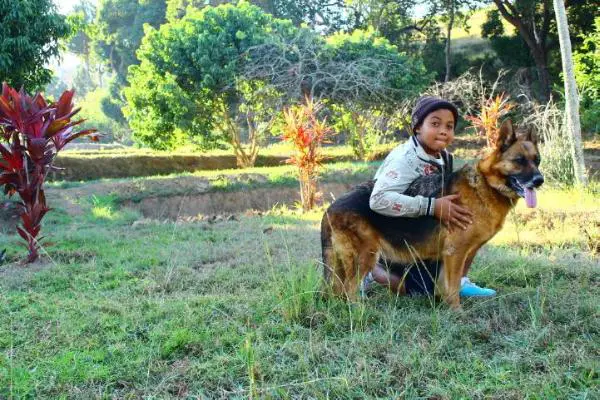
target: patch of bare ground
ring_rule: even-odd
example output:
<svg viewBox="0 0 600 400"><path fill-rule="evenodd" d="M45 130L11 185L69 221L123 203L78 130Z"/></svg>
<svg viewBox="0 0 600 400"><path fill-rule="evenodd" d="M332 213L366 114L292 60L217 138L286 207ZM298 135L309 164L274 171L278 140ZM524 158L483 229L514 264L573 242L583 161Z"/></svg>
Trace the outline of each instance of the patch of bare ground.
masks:
<svg viewBox="0 0 600 400"><path fill-rule="evenodd" d="M231 192L213 192L199 193L192 195L161 197L150 197L142 199L138 202L127 202L123 204L127 207L138 209L145 217L161 219L176 219L188 216L207 215L217 215L239 213L248 210L268 210L278 205L292 206L300 201L299 190L295 187L289 188L255 188L251 190L246 190ZM348 191L353 185L349 184L327 183L320 186L322 192L326 198L336 197Z"/></svg>

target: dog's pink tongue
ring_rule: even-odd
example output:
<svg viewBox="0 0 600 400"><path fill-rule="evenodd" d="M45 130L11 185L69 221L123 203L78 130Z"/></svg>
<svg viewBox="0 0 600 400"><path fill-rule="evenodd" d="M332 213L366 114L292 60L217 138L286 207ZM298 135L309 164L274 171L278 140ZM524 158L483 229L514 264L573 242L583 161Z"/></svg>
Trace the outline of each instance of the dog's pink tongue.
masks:
<svg viewBox="0 0 600 400"><path fill-rule="evenodd" d="M531 208L535 208L537 204L537 201L535 189L525 188L525 199L527 207Z"/></svg>

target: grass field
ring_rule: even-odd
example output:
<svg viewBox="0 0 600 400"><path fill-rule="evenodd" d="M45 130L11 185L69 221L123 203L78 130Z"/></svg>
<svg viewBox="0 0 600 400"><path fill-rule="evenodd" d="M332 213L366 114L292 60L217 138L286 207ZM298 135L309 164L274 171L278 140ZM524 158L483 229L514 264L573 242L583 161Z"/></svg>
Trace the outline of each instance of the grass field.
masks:
<svg viewBox="0 0 600 400"><path fill-rule="evenodd" d="M44 227L48 239L43 262L24 267L15 262L25 254L14 235L0 235L0 249L8 248L9 263L0 267L0 398L127 398L387 398L480 399L567 398L591 399L600 397L600 267L599 263L600 191L596 184L587 192L546 188L539 195L539 209L526 209L522 204L509 216L505 228L477 257L470 277L476 282L496 288L500 294L492 300L466 300L463 313L455 313L427 298L399 298L381 289L356 305L320 298L319 223L322 209L305 215L284 206L261 214L243 214L219 223L147 220L98 193L94 199L89 192L79 198L82 212L74 213L56 203Z"/></svg>

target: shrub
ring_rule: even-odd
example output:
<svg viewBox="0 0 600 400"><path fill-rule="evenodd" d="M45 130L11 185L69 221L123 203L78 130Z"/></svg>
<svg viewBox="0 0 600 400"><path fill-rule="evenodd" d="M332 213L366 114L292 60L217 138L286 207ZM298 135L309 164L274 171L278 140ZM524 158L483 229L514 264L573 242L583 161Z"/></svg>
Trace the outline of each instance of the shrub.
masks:
<svg viewBox="0 0 600 400"><path fill-rule="evenodd" d="M481 109L478 117L474 116L467 116L466 119L472 123L477 133L486 138L488 149L493 149L497 147L497 140L499 136L499 125L501 118L508 114L513 107L511 103L508 102L508 97L503 93L493 98L491 97L482 99Z"/></svg>
<svg viewBox="0 0 600 400"><path fill-rule="evenodd" d="M575 182L575 175L572 154L571 143L569 139L564 118L564 110L562 110L553 102L551 101L546 104L538 105L532 105L529 111L523 121L523 125L528 125L534 127L540 141L539 148L542 162L540 168L544 174L546 180L556 184L570 186Z"/></svg>
<svg viewBox="0 0 600 400"><path fill-rule="evenodd" d="M321 164L322 156L320 150L322 144L330 132L330 128L326 125L326 120L318 120L318 113L322 108L322 104L306 97L305 103L299 106L287 108L284 112L284 140L294 143L295 153L287 162L298 166L302 206L304 211L310 210L315 206L318 195L317 190L317 185L318 169Z"/></svg>
<svg viewBox="0 0 600 400"><path fill-rule="evenodd" d="M79 103L82 109L80 116L86 120L81 127L87 128L94 127L102 134L103 140L107 142L116 141L129 144L131 142L130 133L126 122L123 123L107 115L104 111L102 105L102 101L109 97L109 93L107 88L99 88L87 93L83 100Z"/></svg>
<svg viewBox="0 0 600 400"><path fill-rule="evenodd" d="M22 90L18 92L4 82L0 99L0 137L7 145L0 143L0 185L4 186L4 192L10 196L17 192L22 201L16 203L20 209L21 225L17 227L18 234L26 241L29 253L26 262L34 262L38 257L39 242L38 235L41 229L41 220L48 211L43 186L47 176L53 167L53 163L57 153L73 140L79 137L89 135L94 141L98 138L93 129L78 131L73 129L84 120L72 122L72 118L80 109L73 110L72 99L75 91L65 91L58 101L49 105L41 94L37 94L32 98Z"/></svg>

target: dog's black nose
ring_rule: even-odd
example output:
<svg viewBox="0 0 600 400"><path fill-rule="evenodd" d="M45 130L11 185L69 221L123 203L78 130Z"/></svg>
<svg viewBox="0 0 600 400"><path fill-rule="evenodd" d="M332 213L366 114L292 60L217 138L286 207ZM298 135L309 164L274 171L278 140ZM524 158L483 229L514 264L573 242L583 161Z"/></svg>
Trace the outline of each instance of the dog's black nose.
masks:
<svg viewBox="0 0 600 400"><path fill-rule="evenodd" d="M532 180L533 186L536 188L540 186L544 183L544 179L543 176L538 174L539 175L534 176L534 177Z"/></svg>

